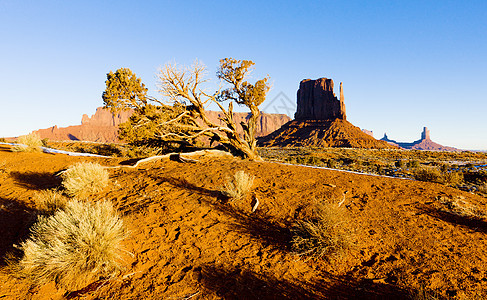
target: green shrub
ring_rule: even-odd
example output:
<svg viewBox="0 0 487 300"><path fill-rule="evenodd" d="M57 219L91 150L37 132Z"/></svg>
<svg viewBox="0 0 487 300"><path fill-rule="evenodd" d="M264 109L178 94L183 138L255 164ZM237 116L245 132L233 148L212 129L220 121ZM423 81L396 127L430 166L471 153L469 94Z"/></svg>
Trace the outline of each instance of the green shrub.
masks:
<svg viewBox="0 0 487 300"><path fill-rule="evenodd" d="M223 190L222 193L227 196L233 199L238 200L245 198L250 191L252 187L254 179L254 176L247 174L243 171L237 171L232 178L228 178Z"/></svg>
<svg viewBox="0 0 487 300"><path fill-rule="evenodd" d="M17 143L18 144L13 147L12 146L12 151L17 152L40 152L43 145L42 140L41 140L39 135L35 133L32 133L27 135L21 136L17 139Z"/></svg>
<svg viewBox="0 0 487 300"><path fill-rule="evenodd" d="M63 179L62 184L69 196L77 196L84 197L100 191L109 185L109 175L105 168L97 163L83 162L70 167L65 171L61 175Z"/></svg>
<svg viewBox="0 0 487 300"><path fill-rule="evenodd" d="M40 285L53 281L69 290L75 290L97 280L101 277L106 278L116 275L120 271L122 264L122 241L127 235L122 221L110 202L86 203L75 201L67 202L65 209L56 211L53 216L47 217L41 216L38 221L31 229L30 237L19 246L23 254L22 258L16 262L9 261L9 267L14 276L31 280L34 285Z"/></svg>
<svg viewBox="0 0 487 300"><path fill-rule="evenodd" d="M292 231L293 232L292 247L293 251L301 255L307 255L319 258L332 255L339 255L341 252L349 247L349 232L347 228L347 220L344 209L335 204L321 204L316 206L314 218L310 220L300 220L293 224Z"/></svg>

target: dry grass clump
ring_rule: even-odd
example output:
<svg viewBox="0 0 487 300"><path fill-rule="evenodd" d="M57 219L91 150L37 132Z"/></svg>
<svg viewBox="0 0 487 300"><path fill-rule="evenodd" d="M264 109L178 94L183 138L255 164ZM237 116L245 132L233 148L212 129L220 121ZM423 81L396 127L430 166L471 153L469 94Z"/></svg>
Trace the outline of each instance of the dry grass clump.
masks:
<svg viewBox="0 0 487 300"><path fill-rule="evenodd" d="M292 230L293 234L292 245L292 250L301 255L307 255L319 258L335 255L339 255L350 246L350 233L347 227L347 216L345 213L345 208L340 207L336 204L325 203L327 204L317 204L313 219L309 220L300 220L293 224Z"/></svg>
<svg viewBox="0 0 487 300"><path fill-rule="evenodd" d="M83 197L100 191L109 185L109 175L105 168L97 163L83 162L72 166L62 173L61 176L63 178L62 185L65 189L67 194L70 196L78 196Z"/></svg>
<svg viewBox="0 0 487 300"><path fill-rule="evenodd" d="M38 209L42 214L50 215L54 214L57 210L64 209L68 202L68 198L61 193L61 192L56 189L52 189L48 190L37 191L34 195L34 199Z"/></svg>
<svg viewBox="0 0 487 300"><path fill-rule="evenodd" d="M434 182L449 185L456 185L460 184L463 180L463 175L459 172L442 172L439 168L435 167L424 167L418 169L414 171L414 179L422 181Z"/></svg>
<svg viewBox="0 0 487 300"><path fill-rule="evenodd" d="M477 187L477 191L480 193L485 194L487 194L487 183L483 183L481 184Z"/></svg>
<svg viewBox="0 0 487 300"><path fill-rule="evenodd" d="M449 198L447 197L439 197L438 200L445 208L444 210L459 216L478 219L484 219L487 215L485 210L475 205L465 201L464 197Z"/></svg>
<svg viewBox="0 0 487 300"><path fill-rule="evenodd" d="M255 177L249 174L248 174L241 170L235 173L233 178L228 178L223 190L222 193L231 198L236 200L240 200L246 197L251 190Z"/></svg>
<svg viewBox="0 0 487 300"><path fill-rule="evenodd" d="M30 134L22 136L20 136L17 140L18 145L16 145L12 147L12 151L17 152L37 152L41 151L41 148L43 145L42 141L39 135L35 133L30 133Z"/></svg>
<svg viewBox="0 0 487 300"><path fill-rule="evenodd" d="M81 202L74 200L67 203L64 209L58 210L50 217L41 216L36 224L32 227L29 239L22 243L19 248L23 252L23 256L19 261L14 263L10 262L10 269L15 276L31 280L34 285L41 285L53 281L69 290L75 290L97 280L101 277L107 278L115 275L120 271L122 259L121 255L123 251L121 243L127 234L125 230L121 219L116 212L111 203L105 201L93 203Z"/></svg>

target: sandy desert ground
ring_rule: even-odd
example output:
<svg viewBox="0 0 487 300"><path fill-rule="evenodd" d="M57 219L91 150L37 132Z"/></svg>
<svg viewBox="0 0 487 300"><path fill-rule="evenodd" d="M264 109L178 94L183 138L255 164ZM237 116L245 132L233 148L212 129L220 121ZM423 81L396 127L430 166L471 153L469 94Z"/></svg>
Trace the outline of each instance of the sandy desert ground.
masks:
<svg viewBox="0 0 487 300"><path fill-rule="evenodd" d="M52 283L36 287L24 280L13 278L3 271L0 275L0 299L419 299L418 291L426 291L430 298L479 299L487 297L487 224L485 218L466 215L447 207L444 203L459 203L485 211L487 198L434 183L367 175L267 162L252 162L229 157L201 156L196 163L182 163L166 159L143 164L137 169L109 169L112 185L88 201L109 200L119 209L131 234L124 245L131 254L126 256L126 266L122 274L110 280L101 280L77 291L66 291ZM76 157L58 154L10 152L10 146L0 145L0 253L3 257L25 238L36 215L35 193L40 190L58 187L61 181L54 174L79 161L94 161L106 166L115 166L125 162L123 158ZM340 226L347 229L351 247L339 255L317 259L295 254L290 247L292 223L312 217L314 205L321 202L341 204L346 217ZM241 201L231 201L220 192L226 179L240 169L256 177L251 196ZM252 196L261 202L255 213L251 213Z"/></svg>

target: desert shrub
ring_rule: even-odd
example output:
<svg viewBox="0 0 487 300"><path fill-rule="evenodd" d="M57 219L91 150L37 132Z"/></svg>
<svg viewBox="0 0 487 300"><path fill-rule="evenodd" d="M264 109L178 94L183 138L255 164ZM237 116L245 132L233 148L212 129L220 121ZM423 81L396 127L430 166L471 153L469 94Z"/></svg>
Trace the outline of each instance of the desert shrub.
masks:
<svg viewBox="0 0 487 300"><path fill-rule="evenodd" d="M130 145L127 150L123 153L123 156L126 156L131 158L148 157L154 156L163 154L162 153L162 149L160 148L156 148L142 145L138 146Z"/></svg>
<svg viewBox="0 0 487 300"><path fill-rule="evenodd" d="M463 175L459 172L443 172L439 169L435 167L423 167L415 170L413 175L416 180L431 182L433 182L450 185L455 185L460 184L463 180Z"/></svg>
<svg viewBox="0 0 487 300"><path fill-rule="evenodd" d="M48 145L49 139L47 138L45 138L41 140L42 146L44 147L48 147Z"/></svg>
<svg viewBox="0 0 487 300"><path fill-rule="evenodd" d="M337 166L337 164L335 160L333 159L328 159L325 164L328 168L336 168Z"/></svg>
<svg viewBox="0 0 487 300"><path fill-rule="evenodd" d="M418 160L410 160L409 162L408 160L407 166L410 168L419 168L420 166L420 164Z"/></svg>
<svg viewBox="0 0 487 300"><path fill-rule="evenodd" d="M79 289L89 283L97 280L101 277L108 278L118 273L121 268L123 250L121 243L127 234L125 230L121 219L116 212L111 203L103 201L95 203L79 202L74 200L69 202L63 210L58 210L51 217L41 216L36 224L31 228L30 237L18 247L24 255L16 262L9 261L9 267L14 276L31 280L34 285L42 285L53 280L58 284L69 290Z"/></svg>
<svg viewBox="0 0 487 300"><path fill-rule="evenodd" d="M405 168L406 164L403 160L398 160L397 161L396 160L394 164L395 166L395 167L399 168L403 169L401 168Z"/></svg>
<svg viewBox="0 0 487 300"><path fill-rule="evenodd" d="M7 143L6 139L4 138L0 138L0 142L3 143Z"/></svg>
<svg viewBox="0 0 487 300"><path fill-rule="evenodd" d="M487 194L487 183L484 183L477 186L477 191L483 194Z"/></svg>
<svg viewBox="0 0 487 300"><path fill-rule="evenodd" d="M301 255L307 255L318 258L334 255L339 255L341 252L349 247L349 232L347 228L347 219L343 208L335 204L330 204L318 204L314 212L314 217L309 220L300 220L293 224L292 231L293 232L292 247L293 251Z"/></svg>
<svg viewBox="0 0 487 300"><path fill-rule="evenodd" d="M416 180L441 183L441 175L442 175L440 170L434 167L430 168L423 167L416 170L415 170L413 175Z"/></svg>
<svg viewBox="0 0 487 300"><path fill-rule="evenodd" d="M68 201L68 198L64 196L61 192L56 189L52 189L48 190L44 190L36 192L34 196L34 200L39 211L44 214L50 215L54 214L57 210L64 209Z"/></svg>
<svg viewBox="0 0 487 300"><path fill-rule="evenodd" d="M423 286L425 285L421 285L419 289L413 293L412 297L410 298L413 300L437 300L441 299L441 298L437 292L429 291Z"/></svg>
<svg viewBox="0 0 487 300"><path fill-rule="evenodd" d="M462 172L455 172L451 171L453 172L442 172L442 183L449 185L453 185L453 186L461 184L464 181Z"/></svg>
<svg viewBox="0 0 487 300"><path fill-rule="evenodd" d="M70 196L86 196L100 191L109 184L109 174L102 166L96 163L87 162L83 162L72 166L62 173L61 175L63 179L62 184L66 192Z"/></svg>
<svg viewBox="0 0 487 300"><path fill-rule="evenodd" d="M231 198L236 200L240 200L246 197L251 190L254 180L254 176L248 174L241 170L236 172L232 178L227 178L224 188L222 192L227 196Z"/></svg>
<svg viewBox="0 0 487 300"><path fill-rule="evenodd" d="M380 164L376 164L375 167L375 173L380 175L384 175L385 173L384 166Z"/></svg>
<svg viewBox="0 0 487 300"><path fill-rule="evenodd" d="M459 216L473 218L481 219L487 216L486 212L480 207L472 204L468 202L462 197L449 198L447 197L441 197L437 198L444 208L444 210Z"/></svg>
<svg viewBox="0 0 487 300"><path fill-rule="evenodd" d="M15 145L12 149L12 151L17 152L30 152L41 151L41 147L43 146L42 140L41 140L39 135L35 133L31 133L31 134L20 136L17 140L18 145Z"/></svg>

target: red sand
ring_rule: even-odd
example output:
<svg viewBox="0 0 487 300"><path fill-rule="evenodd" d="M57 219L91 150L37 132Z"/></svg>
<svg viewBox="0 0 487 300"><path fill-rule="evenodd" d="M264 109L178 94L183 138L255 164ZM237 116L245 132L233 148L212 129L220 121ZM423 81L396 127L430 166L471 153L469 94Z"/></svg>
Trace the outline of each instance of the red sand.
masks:
<svg viewBox="0 0 487 300"><path fill-rule="evenodd" d="M145 164L138 169L110 169L113 185L93 199L109 199L122 213L132 236L125 243L132 256L128 256L123 274L109 281L101 281L71 294L56 288L55 283L29 289L29 283L1 274L0 299L58 299L79 297L85 299L374 299L407 299L416 290L422 288L438 292L440 296L462 298L467 296L477 299L486 298L487 256L485 252L487 224L484 220L473 220L440 210L438 197L459 198L485 209L486 198L436 184L261 162L242 161L234 158L203 158L197 163L180 163L167 160ZM97 161L105 165L117 165L121 159L84 158L36 153L13 153L5 146L0 146L0 253L3 257L28 232L26 225L36 209L32 197L36 190L53 187L60 184L53 174L78 161ZM293 221L309 217L316 201L339 203L344 196L347 213L351 219L353 247L342 257L327 259L307 259L291 252L289 245L290 235L289 228ZM240 202L228 202L220 191L226 177L233 175L239 169L256 176L253 193L261 202L255 214L250 214L250 198Z"/></svg>

